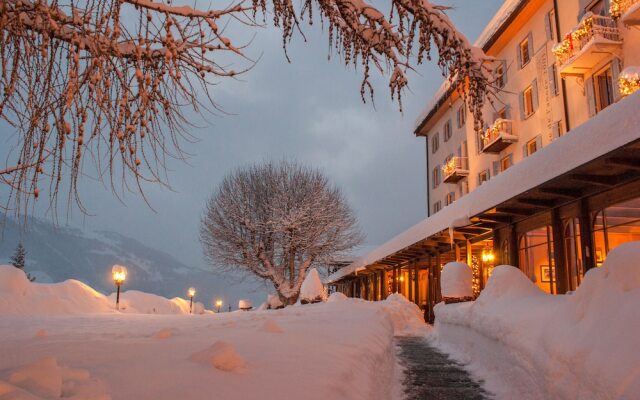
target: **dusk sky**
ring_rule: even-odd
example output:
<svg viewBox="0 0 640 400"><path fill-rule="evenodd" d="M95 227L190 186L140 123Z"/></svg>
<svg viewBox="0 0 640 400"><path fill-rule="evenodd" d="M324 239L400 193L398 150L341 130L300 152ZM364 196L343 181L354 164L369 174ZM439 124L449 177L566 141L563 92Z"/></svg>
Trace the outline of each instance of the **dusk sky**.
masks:
<svg viewBox="0 0 640 400"><path fill-rule="evenodd" d="M190 132L200 140L196 143L184 143L184 150L192 155L187 164L177 160L169 161L171 190L156 186L147 186L146 194L154 210L150 209L138 195L126 194L123 205L104 185L85 179L82 183L82 198L92 216L85 216L75 208L69 219L70 224L90 229L112 230L173 254L187 264L204 265L198 237L199 221L205 202L225 174L240 166L271 159L294 159L323 170L331 180L341 187L355 211L366 237L366 246L380 245L426 216L424 139L413 136L413 128L416 118L442 82L442 74L433 63L423 65L410 78L410 90L403 94L404 113L399 112L398 105L390 100L387 77L374 73L375 105L362 103L360 96L361 71L345 66L336 54L329 61L327 36L316 23L312 28L304 25L307 43L298 34L288 49L292 62L288 64L283 52L280 32L272 27L257 30L255 40L245 52L251 57L260 59L257 65L237 81L225 80L212 89L213 98L231 115L207 117L207 122L194 117L202 127ZM500 6L501 0L449 0L441 3L453 7L449 14L460 28L471 40L475 39ZM0 135L3 151L15 140L12 130L3 125ZM63 221L66 217L64 206L60 213ZM6 198L6 188L0 194Z"/></svg>

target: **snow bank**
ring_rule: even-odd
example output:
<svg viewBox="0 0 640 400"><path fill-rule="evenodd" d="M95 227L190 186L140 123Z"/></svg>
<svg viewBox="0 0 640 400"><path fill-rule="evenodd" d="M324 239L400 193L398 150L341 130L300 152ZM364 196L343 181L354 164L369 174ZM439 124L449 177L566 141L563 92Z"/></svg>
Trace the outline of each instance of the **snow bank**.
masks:
<svg viewBox="0 0 640 400"><path fill-rule="evenodd" d="M417 305L409 301L402 294L396 293L390 295L383 301L377 302L382 312L388 316L392 324L395 336L421 336L427 333L427 326L424 320L424 314Z"/></svg>
<svg viewBox="0 0 640 400"><path fill-rule="evenodd" d="M90 378L90 373L86 370L67 368L59 366L56 357L45 357L30 364L16 369L9 374L8 381L0 381L0 398L5 399L30 400L57 398L67 398L101 400L108 400L112 398L107 394L103 382Z"/></svg>
<svg viewBox="0 0 640 400"><path fill-rule="evenodd" d="M313 268L308 271L306 276L301 286L300 295L299 297L302 304L311 303L315 303L325 301L327 297L325 288L322 283L319 273L316 268Z"/></svg>
<svg viewBox="0 0 640 400"><path fill-rule="evenodd" d="M115 305L115 294L106 296L87 285L77 280L69 280L59 283L47 284L34 282L30 282L23 271L11 266L0 266L0 314L80 314L113 313ZM161 296L138 291L132 290L121 293L120 306L122 312L131 313L183 314L189 314L189 301L181 298L168 299ZM194 302L193 307L194 313L200 314L205 312L204 304Z"/></svg>
<svg viewBox="0 0 640 400"><path fill-rule="evenodd" d="M348 299L348 297L344 294L340 292L333 292L329 297L327 301L331 303L334 302L339 302Z"/></svg>
<svg viewBox="0 0 640 400"><path fill-rule="evenodd" d="M551 296L541 291L518 269L506 265L495 268L486 288L475 302L436 306L435 342L464 361L471 362L470 369L487 382L488 389L504 398L553 399L640 399L640 313L637 308L640 302L640 241L620 245L610 253L602 267L588 272L579 288L571 295Z"/></svg>
<svg viewBox="0 0 640 400"><path fill-rule="evenodd" d="M464 263L458 262L449 262L444 267L441 273L441 289L443 297L456 298L473 297L472 283L473 275L471 268Z"/></svg>
<svg viewBox="0 0 640 400"><path fill-rule="evenodd" d="M207 349L194 353L189 358L191 361L203 364L208 364L217 369L229 372L245 372L246 361L238 354L234 346L227 342L221 341L217 341Z"/></svg>

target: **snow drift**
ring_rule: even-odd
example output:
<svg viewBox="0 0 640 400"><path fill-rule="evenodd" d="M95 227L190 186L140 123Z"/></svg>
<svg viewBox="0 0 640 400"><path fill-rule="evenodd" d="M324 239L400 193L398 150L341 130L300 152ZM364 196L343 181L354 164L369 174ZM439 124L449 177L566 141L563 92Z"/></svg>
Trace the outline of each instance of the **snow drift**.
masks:
<svg viewBox="0 0 640 400"><path fill-rule="evenodd" d="M435 342L464 361L471 361L470 370L486 380L488 389L505 398L558 399L640 399L640 313L637 308L640 302L640 242L632 242L618 247L609 254L603 266L588 272L581 285L573 294L553 296L540 291L520 270L509 266L496 267L484 290L475 302L436 306ZM509 382L508 387L499 382Z"/></svg>
<svg viewBox="0 0 640 400"><path fill-rule="evenodd" d="M0 266L0 314L81 314L114 313L115 295L106 296L87 285L77 280L69 280L59 283L47 284L34 282L30 282L23 271L11 266ZM120 294L121 312L134 313L181 314L189 314L189 301L181 298L168 299L158 295L132 290ZM203 303L193 303L194 313L201 313L205 312Z"/></svg>

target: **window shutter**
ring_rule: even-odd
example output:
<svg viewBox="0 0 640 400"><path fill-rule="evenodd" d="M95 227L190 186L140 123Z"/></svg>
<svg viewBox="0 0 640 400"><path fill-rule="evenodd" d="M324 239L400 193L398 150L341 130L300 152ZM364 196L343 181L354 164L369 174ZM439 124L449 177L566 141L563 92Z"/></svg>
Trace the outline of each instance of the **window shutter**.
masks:
<svg viewBox="0 0 640 400"><path fill-rule="evenodd" d="M533 106L533 110L534 112L537 111L539 105L538 100L538 92L537 79L534 79L532 83L532 94Z"/></svg>
<svg viewBox="0 0 640 400"><path fill-rule="evenodd" d="M553 123L552 128L552 136L554 140L560 137L561 135L561 122L559 121L557 121Z"/></svg>
<svg viewBox="0 0 640 400"><path fill-rule="evenodd" d="M498 161L493 161L492 164L493 172L493 176L495 176L499 174L500 170L500 162Z"/></svg>
<svg viewBox="0 0 640 400"><path fill-rule="evenodd" d="M523 149L522 154L523 152L523 158L524 158L528 157L529 153L528 155L528 144L525 143L522 148Z"/></svg>
<svg viewBox="0 0 640 400"><path fill-rule="evenodd" d="M621 64L620 59L616 58L614 58L611 64L612 76L612 82L614 98L614 101L618 101L620 98L620 94L618 82L620 72L621 68Z"/></svg>
<svg viewBox="0 0 640 400"><path fill-rule="evenodd" d="M480 174L478 174L477 177L477 186L480 186L481 185L481 181Z"/></svg>
<svg viewBox="0 0 640 400"><path fill-rule="evenodd" d="M508 61L504 60L502 62L502 77L503 87L506 85L507 81L507 75L508 77L507 70L507 62Z"/></svg>
<svg viewBox="0 0 640 400"><path fill-rule="evenodd" d="M524 106L524 92L520 92L518 98L519 96L519 100L520 116L521 120L525 120L526 118Z"/></svg>
<svg viewBox="0 0 640 400"><path fill-rule="evenodd" d="M553 96L557 96L559 91L559 87L557 79L556 68L555 64L552 64L548 69L548 74L549 84L551 89L551 93Z"/></svg>
<svg viewBox="0 0 640 400"><path fill-rule="evenodd" d="M513 158L513 153L512 153L508 155L509 161L509 167L510 167L514 165Z"/></svg>
<svg viewBox="0 0 640 400"><path fill-rule="evenodd" d="M518 44L516 47L516 52L518 64L518 67L521 68L523 67L522 62L521 44Z"/></svg>
<svg viewBox="0 0 640 400"><path fill-rule="evenodd" d="M551 40L553 37L551 29L552 25L552 21L550 21L550 17L551 17L550 13L548 12L545 17L545 28L546 36L547 40Z"/></svg>
<svg viewBox="0 0 640 400"><path fill-rule="evenodd" d="M536 141L537 151L539 151L541 150L543 146L542 139L542 135L538 135L536 138Z"/></svg>
<svg viewBox="0 0 640 400"><path fill-rule="evenodd" d="M532 60L534 56L534 51L533 36L531 31L528 35L528 45L529 55L529 59Z"/></svg>
<svg viewBox="0 0 640 400"><path fill-rule="evenodd" d="M490 179L491 175L491 173L490 169L487 169L486 171L487 175L487 179Z"/></svg>
<svg viewBox="0 0 640 400"><path fill-rule="evenodd" d="M585 81L585 90L587 98L589 114L590 117L594 116L596 113L595 92L594 91L594 82L592 76Z"/></svg>
<svg viewBox="0 0 640 400"><path fill-rule="evenodd" d="M511 106L507 104L505 107L505 115L506 119L510 120L512 119L511 110Z"/></svg>

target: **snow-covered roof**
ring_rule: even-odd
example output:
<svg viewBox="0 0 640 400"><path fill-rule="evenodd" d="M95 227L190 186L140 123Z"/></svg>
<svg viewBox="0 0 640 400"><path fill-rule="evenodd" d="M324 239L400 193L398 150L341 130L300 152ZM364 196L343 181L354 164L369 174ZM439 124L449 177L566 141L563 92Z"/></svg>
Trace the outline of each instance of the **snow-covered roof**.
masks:
<svg viewBox="0 0 640 400"><path fill-rule="evenodd" d="M457 221L462 221L488 210L513 197L574 169L590 161L640 138L640 91L605 109L586 122L487 182L437 213L413 226L351 264L328 277L326 283L334 282L344 277L362 270L387 256L397 252L453 226L463 225Z"/></svg>
<svg viewBox="0 0 640 400"><path fill-rule="evenodd" d="M530 0L506 0L487 25L476 40L474 45L481 48L486 52L486 47L505 24L508 24L510 19L519 8ZM414 130L417 131L428 116L445 98L450 96L450 83L449 79L444 79L443 83L426 106L415 121Z"/></svg>

